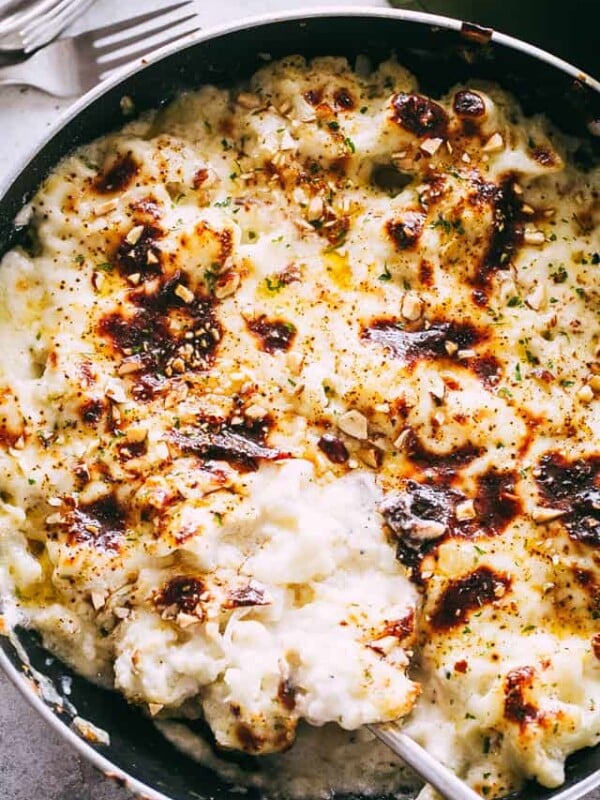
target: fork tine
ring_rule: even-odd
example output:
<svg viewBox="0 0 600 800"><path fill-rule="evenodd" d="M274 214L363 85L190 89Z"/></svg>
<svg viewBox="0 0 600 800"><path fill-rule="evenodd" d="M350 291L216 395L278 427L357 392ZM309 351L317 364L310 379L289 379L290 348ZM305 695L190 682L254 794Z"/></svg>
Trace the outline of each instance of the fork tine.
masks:
<svg viewBox="0 0 600 800"><path fill-rule="evenodd" d="M59 35L64 28L85 12L95 0L71 0L64 5L61 11L39 25L28 27L26 31L22 33L23 52L26 54L30 53L45 44Z"/></svg>
<svg viewBox="0 0 600 800"><path fill-rule="evenodd" d="M168 22L156 28L150 29L124 39L99 47L95 47L95 54L99 60L123 48L134 46L141 42L146 42L152 37L168 30L173 30L176 25L180 25L196 17L195 13L176 21L176 23ZM129 57L135 57L135 50L134 54ZM159 42L156 47L161 46Z"/></svg>
<svg viewBox="0 0 600 800"><path fill-rule="evenodd" d="M103 80L108 74L122 66L130 63L158 49L168 45L197 32L202 29L198 27L177 34L155 45L146 48L138 53L123 56L113 61L107 60L97 65L102 70L101 77Z"/></svg>
<svg viewBox="0 0 600 800"><path fill-rule="evenodd" d="M147 21L157 19L166 14L191 4L194 0L184 0L184 2L180 2L154 11L145 13L122 21L114 24L96 28L86 32L85 35L95 42L106 37L125 32L134 27Z"/></svg>
<svg viewBox="0 0 600 800"><path fill-rule="evenodd" d="M17 31L31 20L51 9L55 4L57 0L43 0L39 4L23 9L17 10L11 13L3 19L0 28L0 35L3 38Z"/></svg>

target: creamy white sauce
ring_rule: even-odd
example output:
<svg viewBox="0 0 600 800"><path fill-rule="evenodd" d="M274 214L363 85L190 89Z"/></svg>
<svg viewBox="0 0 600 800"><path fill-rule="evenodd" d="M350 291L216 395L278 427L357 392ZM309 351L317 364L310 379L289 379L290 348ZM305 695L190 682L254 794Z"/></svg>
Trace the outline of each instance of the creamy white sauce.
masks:
<svg viewBox="0 0 600 800"><path fill-rule="evenodd" d="M0 270L0 575L7 624L22 621L41 632L48 647L90 679L115 688L153 715L169 739L237 784L258 786L271 796L326 797L332 792L399 793L409 778L388 751L361 728L365 723L397 719L426 748L489 798L503 795L532 777L549 787L562 783L566 755L600 740L597 511L600 372L598 170L579 171L573 157L581 143L560 135L542 117L525 118L515 100L496 86L475 82L434 101L419 94L415 78L392 61L358 77L342 59L291 58L264 67L243 94L205 87L74 153L49 176L30 205L32 249L8 252ZM261 771L250 773L216 757L181 721L204 716L220 746L255 753ZM465 126L465 87L482 113ZM551 473L578 484L557 495Z"/></svg>

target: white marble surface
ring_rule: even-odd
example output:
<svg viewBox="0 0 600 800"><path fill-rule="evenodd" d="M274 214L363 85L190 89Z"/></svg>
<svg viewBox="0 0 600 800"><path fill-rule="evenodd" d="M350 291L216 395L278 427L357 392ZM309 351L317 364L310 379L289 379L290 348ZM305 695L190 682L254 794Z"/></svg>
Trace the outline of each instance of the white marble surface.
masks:
<svg viewBox="0 0 600 800"><path fill-rule="evenodd" d="M0 800L130 800L132 795L107 780L73 753L37 715L0 673ZM72 101L47 97L33 89L0 88L0 122L2 133L0 148L0 185L12 173L18 163L44 136L57 117ZM299 7L301 3L294 0L195 0L199 23L203 28L253 14ZM118 20L142 11L168 5L173 0L129 0L125 15L122 0L96 0L95 5L73 26L73 32ZM366 5L365 0L313 0L310 6ZM587 800L600 800L600 790L588 795ZM386 6L385 0L371 0L370 6Z"/></svg>

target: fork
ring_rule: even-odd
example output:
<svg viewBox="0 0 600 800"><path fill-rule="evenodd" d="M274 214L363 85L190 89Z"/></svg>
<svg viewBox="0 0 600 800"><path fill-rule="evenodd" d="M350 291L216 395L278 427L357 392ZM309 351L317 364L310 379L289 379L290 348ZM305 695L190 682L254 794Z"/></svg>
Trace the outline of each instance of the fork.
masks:
<svg viewBox="0 0 600 800"><path fill-rule="evenodd" d="M14 12L0 21L0 53L22 53L27 54L42 46L53 39L66 27L87 9L95 0L43 0L24 10Z"/></svg>
<svg viewBox="0 0 600 800"><path fill-rule="evenodd" d="M197 32L200 28L181 27L196 16L195 12L184 17L180 16L163 21L163 17L169 17L174 12L191 5L192 0L179 3L137 16L124 21L90 30L74 37L58 39L39 50L26 61L0 68L0 86L17 84L33 86L55 96L64 97L79 95L90 89L114 70L161 47ZM120 34L130 34L111 43L101 44L102 40ZM133 30L142 24L151 22L157 23L138 32ZM122 48L127 48L127 52L121 53Z"/></svg>

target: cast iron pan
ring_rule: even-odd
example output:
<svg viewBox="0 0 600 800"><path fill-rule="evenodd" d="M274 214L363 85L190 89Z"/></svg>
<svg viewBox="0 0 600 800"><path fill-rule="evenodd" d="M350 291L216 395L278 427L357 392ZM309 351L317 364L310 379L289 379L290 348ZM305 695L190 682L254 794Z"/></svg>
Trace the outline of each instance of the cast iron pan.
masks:
<svg viewBox="0 0 600 800"><path fill-rule="evenodd" d="M476 77L494 79L518 94L528 112L545 111L565 130L587 137L577 156L584 166L598 159L600 138L592 134L600 124L600 84L567 64L522 42L454 20L417 13L376 9L341 8L298 12L262 18L196 35L189 45L166 49L147 64L128 69L78 102L10 184L0 199L0 256L21 238L24 232L15 227L12 220L49 170L73 148L124 124L120 101L125 94L132 98L137 112L168 102L178 91L208 83L229 85L248 77L265 61L258 55L267 53L275 58L289 54L354 56L364 53L376 63L395 52L400 62L417 73L423 90L436 95L446 90L453 82ZM0 636L0 665L46 719L100 769L151 800L219 800L232 797L231 788L211 772L183 756L167 743L143 714L130 706L118 695L101 689L78 677L42 649L35 634L21 630L16 633L32 667L22 659L8 638ZM574 800L600 784L600 746L580 752L568 760L566 785L553 792L529 784L519 795L519 800ZM60 695L65 676L72 681L68 699L79 715L110 733L110 745L90 744L72 729L73 709L66 704L48 702L32 686L31 667L48 677ZM256 769L255 759L244 759L244 768Z"/></svg>

